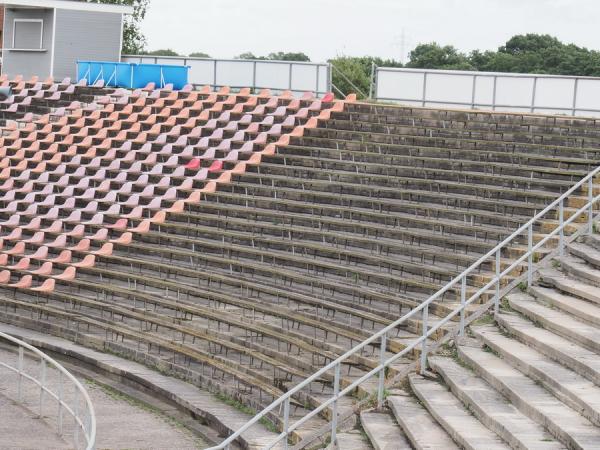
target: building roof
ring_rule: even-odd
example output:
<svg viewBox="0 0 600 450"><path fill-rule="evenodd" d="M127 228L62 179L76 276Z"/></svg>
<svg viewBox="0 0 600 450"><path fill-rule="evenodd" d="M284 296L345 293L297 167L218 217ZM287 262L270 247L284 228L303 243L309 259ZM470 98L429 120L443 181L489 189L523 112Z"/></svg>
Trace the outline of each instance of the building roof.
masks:
<svg viewBox="0 0 600 450"><path fill-rule="evenodd" d="M9 0L5 1L0 1L0 5L4 5L5 7L28 8L39 8L62 9L85 11L105 12L110 13L132 14L134 10L132 6L110 4L92 3L85 1L55 0Z"/></svg>

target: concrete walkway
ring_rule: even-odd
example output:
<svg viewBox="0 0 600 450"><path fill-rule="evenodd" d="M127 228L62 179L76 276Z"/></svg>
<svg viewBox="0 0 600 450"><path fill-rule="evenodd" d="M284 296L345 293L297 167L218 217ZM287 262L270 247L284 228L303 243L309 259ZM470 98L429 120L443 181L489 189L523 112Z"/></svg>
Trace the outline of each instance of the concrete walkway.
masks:
<svg viewBox="0 0 600 450"><path fill-rule="evenodd" d="M130 399L80 378L81 382L86 388L94 406L97 420L97 432L96 449L194 449L206 447L205 443L200 441L187 430L172 422L166 417ZM74 447L73 420L65 413L63 417L64 433L62 437L57 434L57 403L47 395L44 401L43 418L39 418L39 403L40 389L30 381L23 381L23 404L17 402L17 375L8 369L0 367L0 449L66 449ZM40 372L39 362L25 357L24 368L27 373L38 377ZM58 372L48 367L46 377L49 386L55 393L58 386ZM16 361L16 355L8 350L0 349L0 361L7 361L14 365ZM73 406L74 394L70 386L65 385L64 398Z"/></svg>

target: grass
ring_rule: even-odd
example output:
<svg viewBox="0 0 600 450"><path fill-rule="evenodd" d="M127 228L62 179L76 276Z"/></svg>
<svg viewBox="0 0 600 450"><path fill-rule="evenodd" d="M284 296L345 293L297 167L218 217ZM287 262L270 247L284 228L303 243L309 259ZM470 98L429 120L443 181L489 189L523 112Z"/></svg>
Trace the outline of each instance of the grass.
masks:
<svg viewBox="0 0 600 450"><path fill-rule="evenodd" d="M227 395L223 393L214 393L215 397L222 402L234 408L239 411L251 416L257 415L257 411L250 407ZM258 421L270 431L275 433L279 433L279 429L270 421L263 417Z"/></svg>
<svg viewBox="0 0 600 450"><path fill-rule="evenodd" d="M526 282L523 281L518 284L518 288L523 292L527 291L527 289L528 287Z"/></svg>
<svg viewBox="0 0 600 450"><path fill-rule="evenodd" d="M489 312L484 314L474 321L473 321L471 325L487 325L496 323L493 314L489 313Z"/></svg>
<svg viewBox="0 0 600 450"><path fill-rule="evenodd" d="M561 266L561 264L559 260L553 259L551 263L553 268L560 268Z"/></svg>
<svg viewBox="0 0 600 450"><path fill-rule="evenodd" d="M509 302L507 298L503 298L500 303L500 310L507 312L515 312L515 310L511 307Z"/></svg>
<svg viewBox="0 0 600 450"><path fill-rule="evenodd" d="M373 408L377 406L377 392L375 392L370 394L367 401L366 402L366 407L369 408ZM390 391L386 388L384 388L383 393L383 400L385 401L387 397L391 395Z"/></svg>

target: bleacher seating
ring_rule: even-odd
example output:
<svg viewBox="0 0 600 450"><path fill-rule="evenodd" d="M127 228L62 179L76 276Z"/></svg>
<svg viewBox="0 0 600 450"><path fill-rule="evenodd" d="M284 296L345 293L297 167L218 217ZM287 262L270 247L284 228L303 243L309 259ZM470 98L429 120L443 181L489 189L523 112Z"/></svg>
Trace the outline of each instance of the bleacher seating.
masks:
<svg viewBox="0 0 600 450"><path fill-rule="evenodd" d="M13 80L14 97L0 105L0 118L5 121L0 152L0 303L7 311L2 320L61 334L150 364L153 357L194 382L225 393L256 409L262 406L428 297L597 165L600 143L595 120L511 114L446 111L336 101L329 95L321 99L280 94L200 90L144 89L130 91L78 84ZM330 391L333 374L326 374L319 385L297 397L292 415L314 406ZM374 344L342 371L343 380L352 380L378 364L378 349ZM420 318L413 318L388 341L388 352L397 352L420 332ZM460 298L453 289L431 311L430 320L439 320ZM469 293L493 276L492 260L487 269L469 280ZM525 242L503 255L502 263L527 248ZM412 360L400 360L390 377ZM578 203L566 205L567 216Z"/></svg>

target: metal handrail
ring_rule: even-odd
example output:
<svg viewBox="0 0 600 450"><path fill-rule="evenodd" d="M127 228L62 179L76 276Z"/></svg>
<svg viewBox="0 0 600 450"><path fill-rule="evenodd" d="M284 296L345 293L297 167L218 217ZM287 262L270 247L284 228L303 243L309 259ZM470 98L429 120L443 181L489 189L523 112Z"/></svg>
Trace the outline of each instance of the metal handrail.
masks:
<svg viewBox="0 0 600 450"><path fill-rule="evenodd" d="M38 349L23 341L0 331L0 338L10 342L18 346L18 361L16 367L0 361L0 365L18 374L17 396L19 402L22 402L22 383L25 378L40 387L39 406L39 414L42 418L45 394L57 401L57 422L58 434L62 436L63 426L63 411L72 416L75 423L74 440L75 448L79 448L79 429L83 432L86 450L94 450L96 435L96 420L94 408L87 391L77 379L59 363ZM24 350L28 350L40 358L41 366L41 379L37 379L32 375L25 373L23 366L24 362ZM46 371L48 366L52 367L59 372L59 384L57 393L53 392L46 383ZM64 379L74 386L75 396L72 407L64 400ZM78 410L81 397L85 407L83 411Z"/></svg>
<svg viewBox="0 0 600 450"><path fill-rule="evenodd" d="M421 351L420 370L425 371L428 348L427 340L452 319L460 314L459 335L464 334L466 308L492 287L495 287L494 302L494 312L498 311L500 299L500 289L502 278L509 274L527 259L527 285L531 286L533 274L533 259L535 252L553 237L559 235L558 252L562 256L565 244L564 233L565 227L573 222L582 214L587 211L587 232L591 234L593 227L593 207L600 199L600 195L593 197L593 179L600 171L599 166L528 221L430 297L406 314L348 351L275 400L221 443L206 450L215 450L226 449L248 429L283 404L284 413L283 430L265 449L270 449L283 440L284 448L288 447L288 436L301 425L331 405L331 442L336 442L337 422L337 403L340 398L352 392L361 384L375 375L379 376L377 392L377 406L383 405L384 395L385 369L401 357L420 347ZM295 394L330 370L334 371L333 395L291 425L289 420L290 400ZM380 364L340 391L340 371L342 363L376 341L380 342ZM386 359L387 334L418 313L422 315L422 335L398 353ZM452 288L460 283L461 303L441 320L431 327L428 326L429 306ZM491 257L495 258L495 276L467 299L467 277L474 272ZM508 267L501 271L500 259L501 251L525 231L527 232L528 249ZM534 245L533 240L533 227L535 223L558 206L559 224L555 229ZM587 183L587 202L565 221L564 217L565 200Z"/></svg>
<svg viewBox="0 0 600 450"><path fill-rule="evenodd" d="M337 67L332 63L331 62L331 66L353 89L365 98L369 98L365 92L361 89L343 73L343 71ZM342 92L342 95L347 95L348 93L343 94Z"/></svg>

